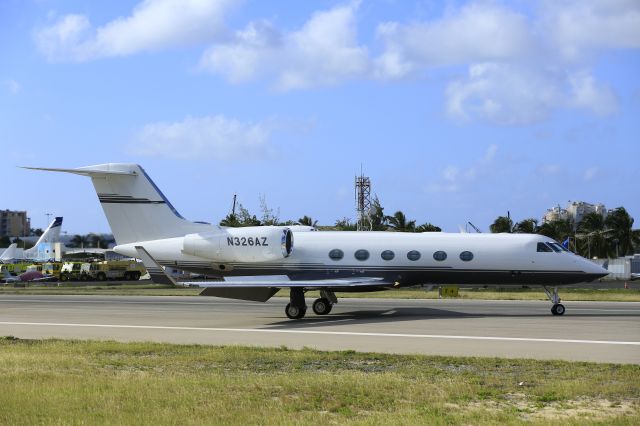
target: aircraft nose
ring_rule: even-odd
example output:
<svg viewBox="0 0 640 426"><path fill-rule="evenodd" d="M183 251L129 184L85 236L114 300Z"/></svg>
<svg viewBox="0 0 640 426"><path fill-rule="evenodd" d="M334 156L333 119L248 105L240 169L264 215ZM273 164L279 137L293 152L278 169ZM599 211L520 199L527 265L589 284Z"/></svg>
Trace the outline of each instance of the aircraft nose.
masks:
<svg viewBox="0 0 640 426"><path fill-rule="evenodd" d="M603 267L595 263L585 259L585 272L588 276L590 280L593 280L605 277L605 276L609 275L609 271Z"/></svg>

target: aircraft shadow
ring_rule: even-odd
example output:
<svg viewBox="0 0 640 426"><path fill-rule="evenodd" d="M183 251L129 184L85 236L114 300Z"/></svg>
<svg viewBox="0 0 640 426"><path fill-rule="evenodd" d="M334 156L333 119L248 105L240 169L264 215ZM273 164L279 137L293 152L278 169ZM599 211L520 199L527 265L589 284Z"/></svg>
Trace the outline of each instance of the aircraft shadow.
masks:
<svg viewBox="0 0 640 426"><path fill-rule="evenodd" d="M265 325L275 328L304 328L323 327L328 325L363 324L379 323L434 319L506 318L516 318L520 319L531 318L546 318L562 320L562 318L608 318L612 317L623 318L640 318L640 310L636 313L624 312L619 313L611 312L586 313L578 312L571 312L569 307L565 316L556 318L549 313L511 312L464 312L448 309L420 308L390 308L392 309L362 310L356 310L320 316L314 314L309 310L305 318L298 320L282 319Z"/></svg>

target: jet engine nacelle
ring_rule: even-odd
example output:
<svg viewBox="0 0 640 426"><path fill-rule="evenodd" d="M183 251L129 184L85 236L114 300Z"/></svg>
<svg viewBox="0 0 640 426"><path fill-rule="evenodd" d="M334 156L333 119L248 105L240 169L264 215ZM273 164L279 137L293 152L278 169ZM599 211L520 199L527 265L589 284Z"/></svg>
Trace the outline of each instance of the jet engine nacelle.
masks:
<svg viewBox="0 0 640 426"><path fill-rule="evenodd" d="M226 228L218 232L191 234L184 236L183 252L189 254L208 259L221 263L238 262L266 262L286 258L291 254L293 247L293 234L289 228L263 226L259 227Z"/></svg>

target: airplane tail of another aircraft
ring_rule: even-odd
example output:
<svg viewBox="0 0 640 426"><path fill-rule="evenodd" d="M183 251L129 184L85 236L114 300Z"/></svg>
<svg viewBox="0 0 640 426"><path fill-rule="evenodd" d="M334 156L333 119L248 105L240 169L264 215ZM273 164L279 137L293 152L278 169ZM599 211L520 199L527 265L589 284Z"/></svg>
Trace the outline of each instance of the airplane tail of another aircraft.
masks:
<svg viewBox="0 0 640 426"><path fill-rule="evenodd" d="M71 173L90 177L117 243L122 244L183 236L187 234L210 230L212 226L188 221L181 216L146 173L142 167L136 164L120 163L109 163L72 169L25 167L29 169Z"/></svg>
<svg viewBox="0 0 640 426"><path fill-rule="evenodd" d="M12 243L2 254L0 257L0 262L7 261L14 259L15 259L17 250L17 243Z"/></svg>
<svg viewBox="0 0 640 426"><path fill-rule="evenodd" d="M24 255L25 258L31 258L35 256L37 252L39 245L43 243L50 243L60 242L61 225L62 227L63 217L55 217L55 219L51 222L47 228L43 233L35 244L33 248L25 250Z"/></svg>

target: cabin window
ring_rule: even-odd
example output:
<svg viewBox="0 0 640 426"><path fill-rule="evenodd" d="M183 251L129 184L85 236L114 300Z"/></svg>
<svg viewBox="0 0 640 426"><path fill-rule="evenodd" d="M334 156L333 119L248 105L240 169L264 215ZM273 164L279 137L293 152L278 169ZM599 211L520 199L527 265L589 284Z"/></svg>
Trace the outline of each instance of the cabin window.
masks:
<svg viewBox="0 0 640 426"><path fill-rule="evenodd" d="M384 260L389 261L393 259L394 259L395 255L393 251L389 250L386 250L381 253L381 258Z"/></svg>
<svg viewBox="0 0 640 426"><path fill-rule="evenodd" d="M343 251L339 249L334 249L329 252L329 256L332 260L337 261L342 259L344 255Z"/></svg>
<svg viewBox="0 0 640 426"><path fill-rule="evenodd" d="M460 253L460 259L467 262L472 260L474 256L472 252L468 251L462 251L464 252Z"/></svg>
<svg viewBox="0 0 640 426"><path fill-rule="evenodd" d="M412 261L416 261L420 259L421 255L420 252L416 251L417 250L413 250L407 253L407 258Z"/></svg>
<svg viewBox="0 0 640 426"><path fill-rule="evenodd" d="M355 258L360 261L364 261L368 259L369 257L369 253L367 250L361 249L359 250L357 250L354 255Z"/></svg>
<svg viewBox="0 0 640 426"><path fill-rule="evenodd" d="M437 251L438 252L433 253L433 258L439 262L443 262L442 261L447 259L447 253L441 250Z"/></svg>
<svg viewBox="0 0 640 426"><path fill-rule="evenodd" d="M442 261L446 260L447 256L446 252L442 251L437 251L433 254L433 258L437 261Z"/></svg>
<svg viewBox="0 0 640 426"><path fill-rule="evenodd" d="M548 246L544 243L540 242L537 245L537 252L553 252L553 250Z"/></svg>

